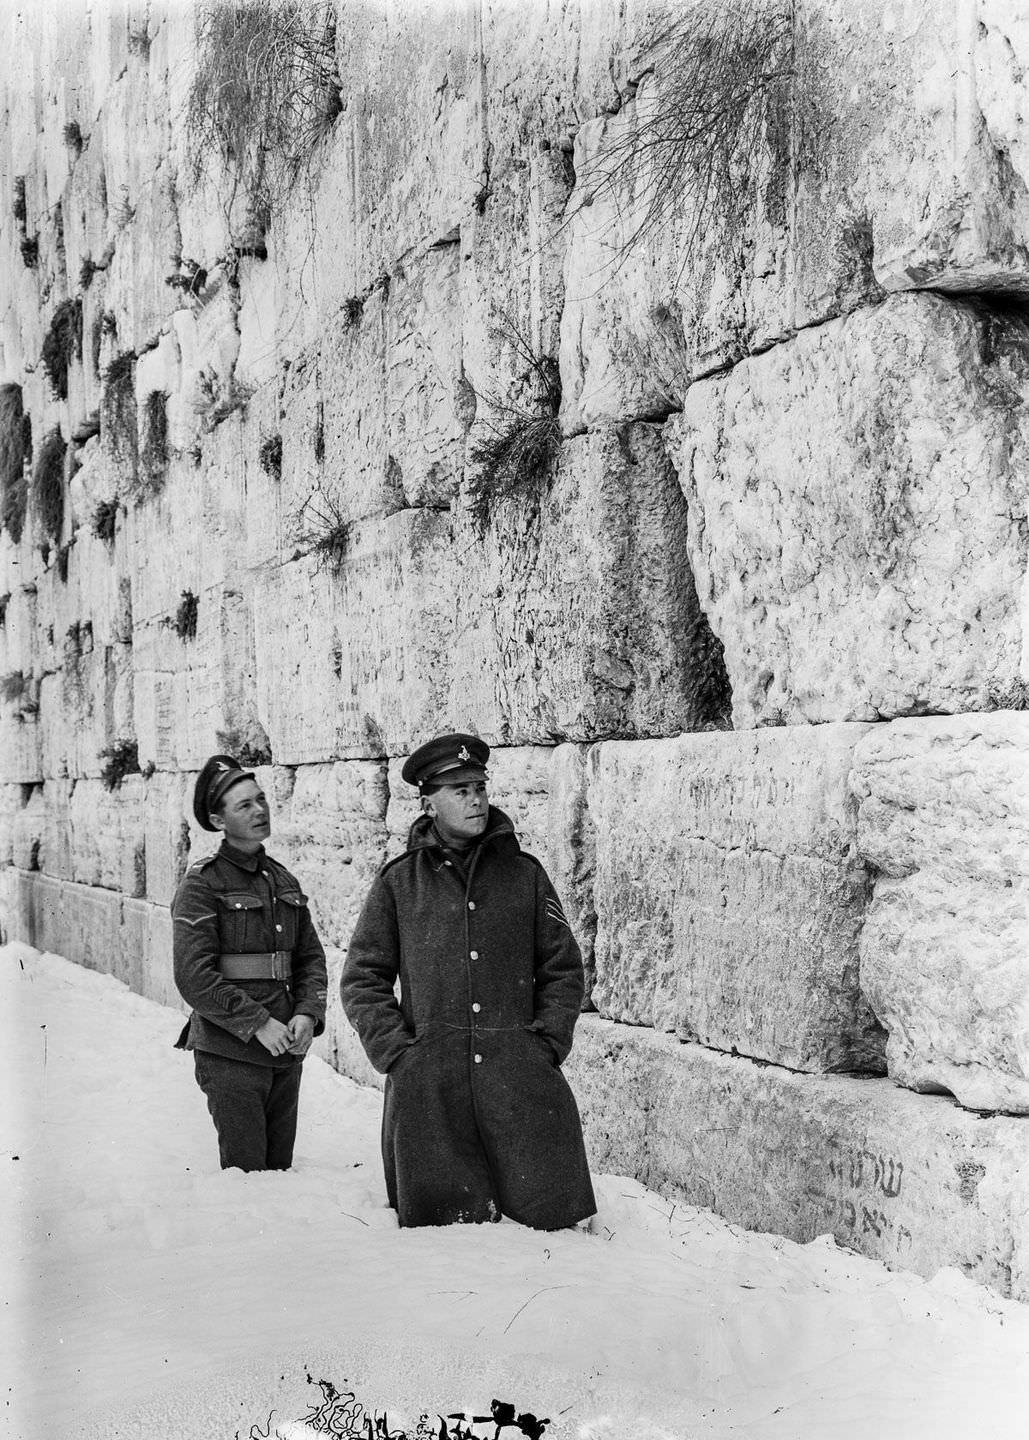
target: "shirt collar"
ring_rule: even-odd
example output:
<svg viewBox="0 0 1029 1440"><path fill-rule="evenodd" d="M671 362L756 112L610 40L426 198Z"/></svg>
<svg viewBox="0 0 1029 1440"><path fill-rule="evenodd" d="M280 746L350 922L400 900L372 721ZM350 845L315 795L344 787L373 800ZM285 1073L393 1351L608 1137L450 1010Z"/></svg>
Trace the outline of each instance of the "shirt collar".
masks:
<svg viewBox="0 0 1029 1440"><path fill-rule="evenodd" d="M223 840L219 851L220 855L239 868L255 873L265 863L265 853L262 845L255 853L249 854L239 851L227 841Z"/></svg>

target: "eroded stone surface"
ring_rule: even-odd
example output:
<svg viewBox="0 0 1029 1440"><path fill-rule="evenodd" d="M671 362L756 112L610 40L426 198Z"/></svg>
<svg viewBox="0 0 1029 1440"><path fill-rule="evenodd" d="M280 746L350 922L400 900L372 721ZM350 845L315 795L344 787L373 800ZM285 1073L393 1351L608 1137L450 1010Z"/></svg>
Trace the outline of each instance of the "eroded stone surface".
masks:
<svg viewBox="0 0 1029 1440"><path fill-rule="evenodd" d="M608 428L566 442L550 490L489 500L490 526L482 540L473 532L457 536L460 570L451 708L492 742L583 741L611 735L643 735L698 728L721 720L725 699L720 664L697 605L692 577L684 561L686 516L656 426Z"/></svg>
<svg viewBox="0 0 1029 1440"><path fill-rule="evenodd" d="M412 737L432 733L445 711L453 614L448 582L450 535L449 516L428 510L410 510L352 529L342 565L336 570L309 556L260 575L255 593L258 710L278 763L292 764L349 756L379 755L411 746Z"/></svg>
<svg viewBox="0 0 1029 1440"><path fill-rule="evenodd" d="M855 747L866 727L838 725L810 729L698 735L644 743L609 742L593 747L588 802L596 833L597 976L592 999L605 1017L677 1031L679 1036L803 1070L882 1069L882 1035L862 995L858 961L858 939L868 880L856 852L856 807L846 785Z"/></svg>
<svg viewBox="0 0 1029 1440"><path fill-rule="evenodd" d="M682 414L664 427L689 507L689 550L700 601L725 649L736 726L887 717L911 712L985 709L1002 702L1018 680L1022 633L1017 601L1026 571L1026 487L1029 427L1022 401L1029 378L1029 329L1023 321L980 306L926 295L893 298L876 308L824 326L737 366L727 377L699 382L689 390Z"/></svg>
<svg viewBox="0 0 1029 1440"><path fill-rule="evenodd" d="M1029 1219L1025 1191L1026 1120L971 1117L943 1096L916 1096L874 1079L793 1074L775 1066L763 1066L588 1015L580 1020L567 1070L582 1112L591 1166L599 1170L629 1174L671 1198L713 1208L733 1222L756 1229L774 1230L804 1244L826 1233L862 1253L926 1276L950 1265L1007 1295L1029 1299Z"/></svg>
<svg viewBox="0 0 1029 1440"><path fill-rule="evenodd" d="M862 977L871 1003L889 1033L887 1056L891 1077L915 1090L948 1090L967 1107L1029 1114L1029 715L1002 713L901 721L871 729L856 748L853 787L859 799L858 840L861 853L879 872L861 939Z"/></svg>

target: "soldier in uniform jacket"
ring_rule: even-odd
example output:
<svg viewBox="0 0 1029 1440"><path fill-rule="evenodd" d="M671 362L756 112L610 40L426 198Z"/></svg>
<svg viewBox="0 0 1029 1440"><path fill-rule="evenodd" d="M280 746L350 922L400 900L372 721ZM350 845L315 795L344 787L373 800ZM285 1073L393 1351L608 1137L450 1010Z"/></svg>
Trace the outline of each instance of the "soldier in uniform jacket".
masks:
<svg viewBox="0 0 1029 1440"><path fill-rule="evenodd" d="M302 1063L313 1038L324 1030L327 980L325 956L296 877L265 853L263 843L270 832L269 805L253 774L229 756L213 756L203 767L194 790L194 813L201 827L224 836L218 852L193 862L180 884L172 904L175 984L193 1012L177 1043L194 1052L195 1073L216 1128L222 1169L288 1169L292 1163Z"/></svg>

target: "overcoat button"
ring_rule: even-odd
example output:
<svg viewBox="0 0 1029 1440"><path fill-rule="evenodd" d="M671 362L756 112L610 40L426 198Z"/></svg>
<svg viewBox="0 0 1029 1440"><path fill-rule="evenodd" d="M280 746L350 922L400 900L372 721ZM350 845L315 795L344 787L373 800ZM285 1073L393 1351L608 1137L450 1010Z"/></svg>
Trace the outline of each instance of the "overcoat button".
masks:
<svg viewBox="0 0 1029 1440"><path fill-rule="evenodd" d="M478 1064L482 1062L482 1058L481 1054L475 1054L474 1059L474 1063Z"/></svg>
<svg viewBox="0 0 1029 1440"><path fill-rule="evenodd" d="M478 953L475 949L470 952L470 959L474 960L478 959Z"/></svg>
<svg viewBox="0 0 1029 1440"><path fill-rule="evenodd" d="M476 909L475 902L468 901L468 910L473 911Z"/></svg>
<svg viewBox="0 0 1029 1440"><path fill-rule="evenodd" d="M473 1003L471 1008L472 1008L473 1013L479 1014L481 1010L481 1007L479 1003Z"/></svg>
<svg viewBox="0 0 1029 1440"><path fill-rule="evenodd" d="M277 932L281 932L283 928L281 924L276 924L275 928Z"/></svg>

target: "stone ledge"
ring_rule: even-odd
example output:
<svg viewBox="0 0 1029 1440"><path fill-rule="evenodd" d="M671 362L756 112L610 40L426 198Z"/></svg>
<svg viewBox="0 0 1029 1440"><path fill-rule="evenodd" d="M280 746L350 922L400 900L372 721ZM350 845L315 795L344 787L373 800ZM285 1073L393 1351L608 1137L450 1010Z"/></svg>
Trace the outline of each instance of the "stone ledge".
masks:
<svg viewBox="0 0 1029 1440"><path fill-rule="evenodd" d="M807 1242L825 1233L868 1257L927 1276L944 1266L958 1267L973 1280L1018 1299L1029 1299L1029 1122L1013 1116L974 1117L945 1097L909 1094L883 1079L803 1075L721 1054L656 1033L589 1016L582 1018L567 1071L580 1105L593 1169L629 1174L664 1195L711 1208L733 1223Z"/></svg>

